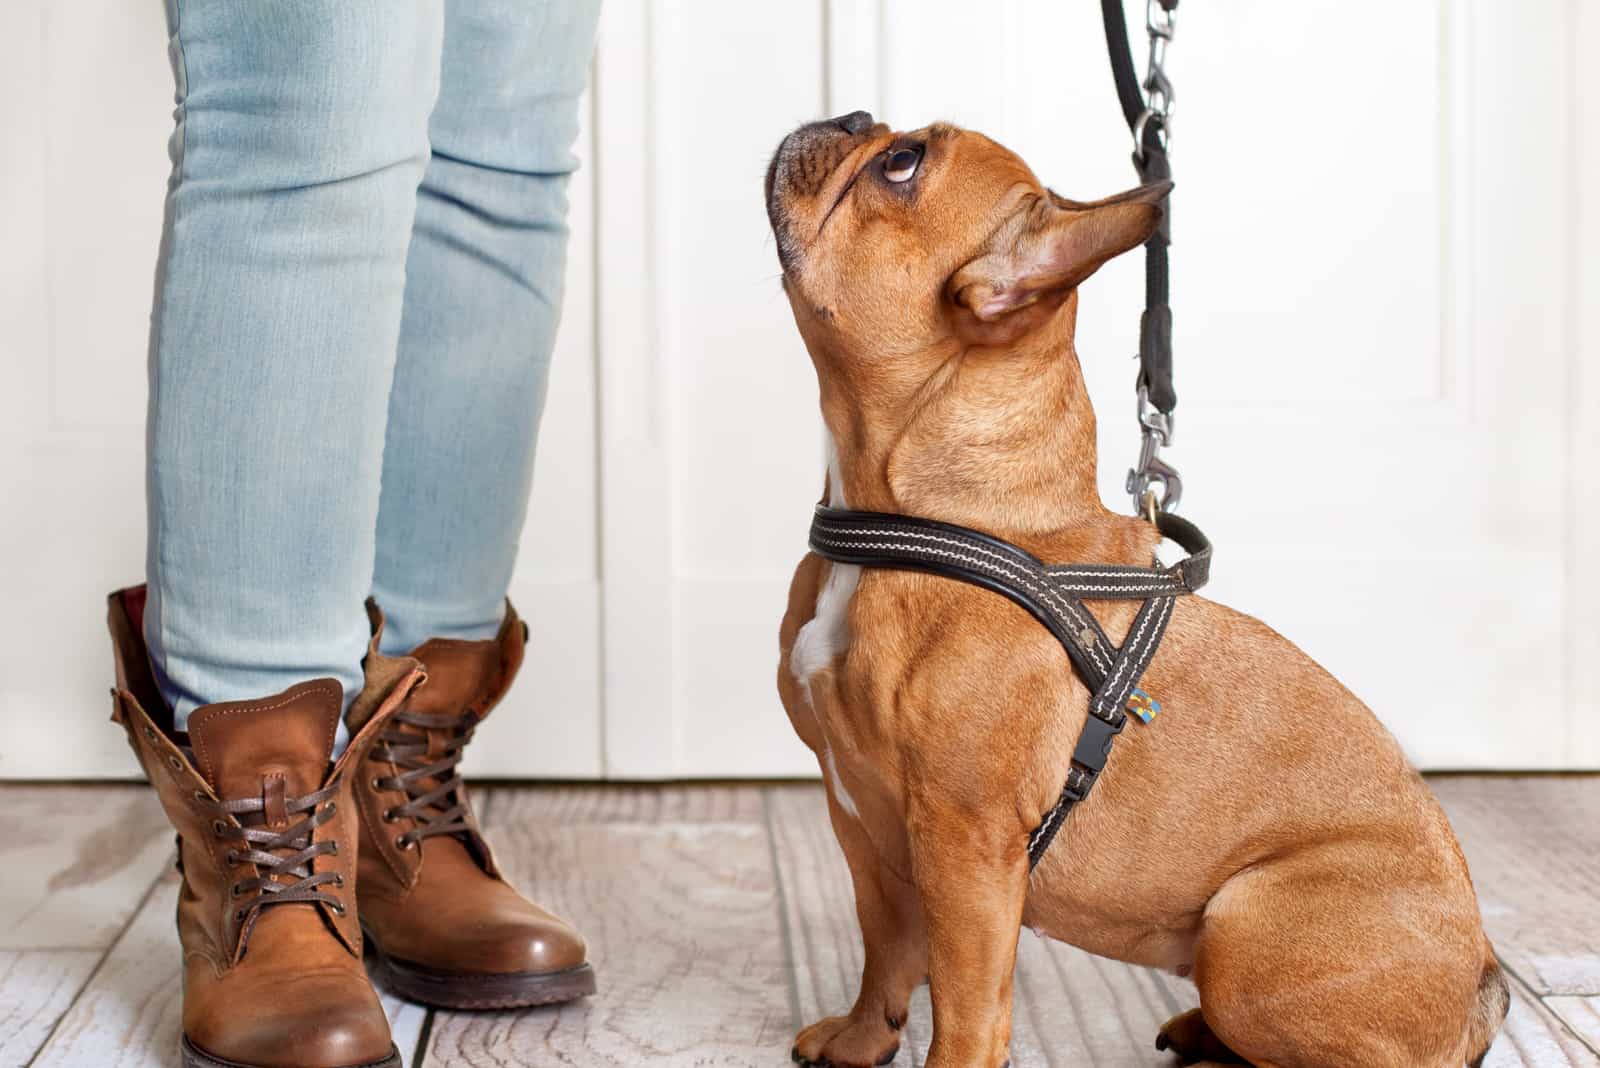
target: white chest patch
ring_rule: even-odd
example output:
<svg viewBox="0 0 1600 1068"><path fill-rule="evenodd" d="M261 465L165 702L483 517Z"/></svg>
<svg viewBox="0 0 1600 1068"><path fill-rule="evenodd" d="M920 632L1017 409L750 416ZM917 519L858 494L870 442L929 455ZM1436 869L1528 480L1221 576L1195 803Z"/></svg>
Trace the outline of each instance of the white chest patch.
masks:
<svg viewBox="0 0 1600 1068"><path fill-rule="evenodd" d="M811 701L811 678L819 671L832 665L849 643L848 607L859 580L861 570L857 565L830 564L828 576L819 590L813 618L799 629L790 652L790 671ZM841 808L853 818L860 818L856 804L841 782L832 748L828 748L823 755L828 788ZM846 508L836 449L830 438L828 446L829 507Z"/></svg>
<svg viewBox="0 0 1600 1068"><path fill-rule="evenodd" d="M853 565L833 564L819 592L814 616L797 632L790 656L790 666L795 679L809 695L811 676L829 666L844 650L849 641L848 606L859 579L860 567Z"/></svg>
<svg viewBox="0 0 1600 1068"><path fill-rule="evenodd" d="M828 576L819 591L813 618L799 629L790 654L791 673L810 697L810 678L818 671L830 665L848 644L849 634L847 611L861 574L857 565L831 564ZM829 507L846 508L837 452L830 436L828 443L828 459Z"/></svg>

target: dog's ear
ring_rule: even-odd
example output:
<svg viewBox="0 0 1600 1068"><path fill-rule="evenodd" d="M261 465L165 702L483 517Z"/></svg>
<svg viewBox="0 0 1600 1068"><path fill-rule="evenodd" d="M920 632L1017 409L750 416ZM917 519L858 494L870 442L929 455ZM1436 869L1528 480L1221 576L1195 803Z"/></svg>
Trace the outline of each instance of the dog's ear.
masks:
<svg viewBox="0 0 1600 1068"><path fill-rule="evenodd" d="M947 289L957 307L981 324L996 327L1020 310L1040 305L1052 311L1064 297L1109 259L1146 241L1161 222L1161 205L1173 183L1165 181L1144 185L1106 199L1088 203L1074 202L1050 193L1031 202L997 230L985 250L954 273ZM995 335L1002 331L987 328L981 333Z"/></svg>

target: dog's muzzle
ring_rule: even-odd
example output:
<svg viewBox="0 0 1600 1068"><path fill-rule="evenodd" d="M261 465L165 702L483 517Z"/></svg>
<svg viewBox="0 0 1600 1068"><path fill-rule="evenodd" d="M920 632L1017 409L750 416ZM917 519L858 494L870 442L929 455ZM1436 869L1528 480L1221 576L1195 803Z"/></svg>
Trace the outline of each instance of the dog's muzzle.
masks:
<svg viewBox="0 0 1600 1068"><path fill-rule="evenodd" d="M831 119L805 124L787 135L779 144L769 164L765 179L765 198L769 220L778 242L780 260L788 268L792 245L788 230L788 204L815 196L836 168L863 137L871 134L878 126L868 111L854 111Z"/></svg>

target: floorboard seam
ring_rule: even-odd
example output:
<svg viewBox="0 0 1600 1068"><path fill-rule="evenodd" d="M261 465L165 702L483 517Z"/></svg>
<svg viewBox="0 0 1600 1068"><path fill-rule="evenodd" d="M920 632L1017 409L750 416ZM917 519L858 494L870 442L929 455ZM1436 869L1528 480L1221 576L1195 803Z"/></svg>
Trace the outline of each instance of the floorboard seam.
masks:
<svg viewBox="0 0 1600 1068"><path fill-rule="evenodd" d="M101 952L101 956L72 997L68 1004L52 1023L48 1032L26 1062L28 1066L33 1065L41 1054L49 1047L60 1027L85 992L92 984L151 898L167 877L164 867L146 889L114 937Z"/></svg>
<svg viewBox="0 0 1600 1068"><path fill-rule="evenodd" d="M435 1018L435 1011L431 1008L426 1011L424 1019L418 1033L417 1043L412 1055L411 1068L422 1068L426 1060Z"/></svg>
<svg viewBox="0 0 1600 1068"><path fill-rule="evenodd" d="M1551 1018L1557 1027L1575 1042L1600 1058L1600 1050L1568 1025L1565 1019L1548 1006L1545 1001L1545 996L1559 996L1539 994L1526 979L1516 971L1497 952L1496 957L1503 971L1523 992L1536 1006L1544 1010Z"/></svg>
<svg viewBox="0 0 1600 1068"><path fill-rule="evenodd" d="M1600 1049L1593 1043L1589 1042L1587 1036L1578 1032L1568 1024L1566 1017L1549 1004L1549 998L1587 998L1593 995L1548 994L1540 996L1540 1003L1544 1008L1569 1034L1573 1034L1584 1046L1600 1057Z"/></svg>
<svg viewBox="0 0 1600 1068"><path fill-rule="evenodd" d="M801 1019L796 958L788 922L788 911L787 893L778 851L771 805L772 788L766 786L761 792L763 820L767 841L770 862L773 872L777 917L781 941L785 956L792 1029L796 1031L805 1025Z"/></svg>

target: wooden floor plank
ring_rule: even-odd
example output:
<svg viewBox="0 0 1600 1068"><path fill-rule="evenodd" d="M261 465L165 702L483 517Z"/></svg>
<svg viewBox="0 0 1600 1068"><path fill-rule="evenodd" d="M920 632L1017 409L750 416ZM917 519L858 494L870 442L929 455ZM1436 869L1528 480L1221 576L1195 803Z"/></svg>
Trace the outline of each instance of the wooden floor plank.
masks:
<svg viewBox="0 0 1600 1068"><path fill-rule="evenodd" d="M849 1008L862 961L850 885L818 786L496 788L483 796L491 837L512 877L546 903L580 921L591 938L602 990L592 1002L557 1010L499 1014L437 1014L421 1051L426 1010L385 998L397 1040L410 1066L557 1064L775 1065L783 1062L797 1025ZM4 787L6 804L25 816L0 831L0 855L10 874L0 884L0 1066L26 1063L40 1043L37 1065L176 1065L179 957L172 917L177 877L168 874L142 893L170 861L171 836L146 787ZM1486 1064L1491 1068L1600 1068L1600 993L1585 986L1600 970L1594 899L1600 780L1575 778L1448 777L1433 780L1468 851L1492 936L1517 980L1512 1013ZM1025 932L1019 946L1013 1050L1015 1068L1077 1064L1109 1068L1171 1068L1152 1047L1155 1029L1171 1012L1196 1003L1189 983L1102 960ZM931 1030L926 989L915 998L898 1068L922 1064ZM782 881L774 877L766 833L768 823ZM792 945L794 985L790 986L784 938Z"/></svg>
<svg viewBox="0 0 1600 1068"><path fill-rule="evenodd" d="M35 1061L34 1068L75 1068L86 1065L108 1068L170 1068L178 1064L178 1047L181 1031L181 956L176 934L175 911L179 879L174 872L161 879L61 1022ZM384 1003L398 1047L410 1066L426 1014L425 1010L385 996Z"/></svg>
<svg viewBox="0 0 1600 1068"><path fill-rule="evenodd" d="M661 785L657 784L615 784L601 788L589 785L493 786L491 805L501 807L497 817L512 825L558 825L602 823L660 824L665 823L761 823L763 815L759 789L748 785L706 784Z"/></svg>
<svg viewBox="0 0 1600 1068"><path fill-rule="evenodd" d="M1025 931L1020 939L1015 987L1012 1052L1015 1068L1051 1065L1088 1064L1110 1068L1170 1065L1170 1059L1157 1052L1153 1044L1158 1027L1170 1016L1197 1003L1191 984L1180 995L1150 971L1099 958ZM789 936L793 951L800 1024L847 1011L857 991L862 954L848 871L831 830L820 786L769 788L768 794L775 848L783 885ZM914 997L897 1068L922 1064L932 1032L929 1002L925 988Z"/></svg>
<svg viewBox="0 0 1600 1068"><path fill-rule="evenodd" d="M1102 1068L1168 1068L1171 1058L1158 1052L1153 1044L1160 1026L1178 1010L1151 971L1094 956L1070 946L1025 932L1019 945L1013 1031L1014 1062L1017 1066L1090 1064ZM1189 996L1183 1009L1197 1002L1188 985Z"/></svg>
<svg viewBox="0 0 1600 1068"><path fill-rule="evenodd" d="M787 935L793 956L796 1030L822 1017L847 1013L857 993L863 958L850 877L831 826L820 786L773 786L766 791L773 844L783 890Z"/></svg>
<svg viewBox="0 0 1600 1068"><path fill-rule="evenodd" d="M146 890L173 859L173 836L153 793L145 785L35 785L5 784L6 828L0 836L0 866L6 873L0 884L0 950L55 949L106 949L122 930Z"/></svg>
<svg viewBox="0 0 1600 1068"><path fill-rule="evenodd" d="M1552 996L1543 999L1546 1006L1575 1034L1581 1038L1593 1050L1600 1052L1600 997Z"/></svg>
<svg viewBox="0 0 1600 1068"><path fill-rule="evenodd" d="M101 950L0 950L0 1067L27 1065L80 990L102 956Z"/></svg>
<svg viewBox="0 0 1600 1068"><path fill-rule="evenodd" d="M1600 1057L1562 1024L1546 1006L1518 986L1514 990L1513 1003L1505 1024L1484 1062L1484 1068L1600 1068Z"/></svg>
<svg viewBox="0 0 1600 1068"><path fill-rule="evenodd" d="M428 1067L566 1064L629 1066L741 1066L786 1063L791 1013L769 848L763 826L739 821L636 823L633 816L607 816L593 822L556 820L543 805L519 804L497 792L487 820L497 853L513 882L584 930L600 986L599 996L566 1006L515 1013L436 1013L424 1062ZM615 802L575 796L562 803L574 811L612 812ZM680 810L681 802L659 796L642 801L645 810ZM708 810L720 815L727 811L720 803Z"/></svg>
<svg viewBox="0 0 1600 1068"><path fill-rule="evenodd" d="M91 1064L108 1068L167 1068L178 1064L180 960L174 928L175 899L179 878L171 872L156 884L127 928L35 1060L33 1068L66 1068Z"/></svg>
<svg viewBox="0 0 1600 1068"><path fill-rule="evenodd" d="M1500 958L1539 995L1600 995L1600 807L1600 776L1443 776L1429 780L1452 821L1470 865L1488 931Z"/></svg>
<svg viewBox="0 0 1600 1068"><path fill-rule="evenodd" d="M425 1007L400 1000L379 988L380 999L390 1025L392 1039L401 1056L404 1068L414 1068L421 1060L418 1055L429 1012Z"/></svg>

